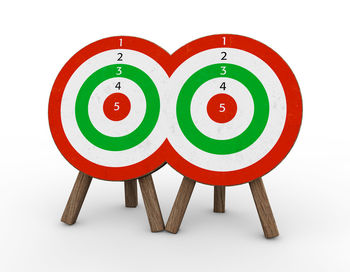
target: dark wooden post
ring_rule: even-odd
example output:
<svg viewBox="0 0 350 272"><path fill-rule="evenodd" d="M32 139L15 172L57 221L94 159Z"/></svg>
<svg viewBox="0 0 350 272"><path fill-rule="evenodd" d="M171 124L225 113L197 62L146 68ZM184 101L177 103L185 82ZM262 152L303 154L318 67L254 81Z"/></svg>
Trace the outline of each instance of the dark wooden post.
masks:
<svg viewBox="0 0 350 272"><path fill-rule="evenodd" d="M173 206L165 228L168 232L174 233L174 234L178 232L190 199L195 185L196 181L193 180L186 177L184 177L180 187Z"/></svg>
<svg viewBox="0 0 350 272"><path fill-rule="evenodd" d="M138 203L138 199L137 184L137 180L133 179L135 180L132 180L124 181L125 200L125 206L128 207L137 207Z"/></svg>
<svg viewBox="0 0 350 272"><path fill-rule="evenodd" d="M260 219L264 234L266 238L272 238L278 236L279 234L273 214L269 202L265 189L262 179L263 178L259 178L249 182L250 187L254 200L257 211Z"/></svg>
<svg viewBox="0 0 350 272"><path fill-rule="evenodd" d="M153 180L151 175L149 175L139 178L139 182L141 191L150 226L152 232L158 232L164 230L164 223L161 212L157 196L154 185Z"/></svg>
<svg viewBox="0 0 350 272"><path fill-rule="evenodd" d="M82 172L79 172L75 183L73 188L61 219L61 221L67 224L71 225L75 223L79 214L81 208L88 190L92 180L92 177Z"/></svg>
<svg viewBox="0 0 350 272"><path fill-rule="evenodd" d="M225 211L225 186L214 186L214 212L219 213L224 213Z"/></svg>

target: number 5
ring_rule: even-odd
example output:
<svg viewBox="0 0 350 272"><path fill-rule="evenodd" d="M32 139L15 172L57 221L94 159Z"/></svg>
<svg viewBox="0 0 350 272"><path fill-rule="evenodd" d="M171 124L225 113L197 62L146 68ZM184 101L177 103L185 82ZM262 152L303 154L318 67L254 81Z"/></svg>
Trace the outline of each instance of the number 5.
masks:
<svg viewBox="0 0 350 272"><path fill-rule="evenodd" d="M220 109L219 112L224 112L225 110L225 103L221 103L220 105Z"/></svg>
<svg viewBox="0 0 350 272"><path fill-rule="evenodd" d="M115 102L114 107L117 107L113 109L115 110L113 111L118 111L120 107L119 104L119 102Z"/></svg>
<svg viewBox="0 0 350 272"><path fill-rule="evenodd" d="M221 66L222 71L221 71L220 75L225 75L226 73L226 66Z"/></svg>

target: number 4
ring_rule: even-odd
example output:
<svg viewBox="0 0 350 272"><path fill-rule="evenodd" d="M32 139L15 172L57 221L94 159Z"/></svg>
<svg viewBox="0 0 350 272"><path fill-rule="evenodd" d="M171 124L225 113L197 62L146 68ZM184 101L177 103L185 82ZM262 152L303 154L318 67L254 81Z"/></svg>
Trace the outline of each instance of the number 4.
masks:
<svg viewBox="0 0 350 272"><path fill-rule="evenodd" d="M220 86L221 89L226 90L226 86L224 81Z"/></svg>

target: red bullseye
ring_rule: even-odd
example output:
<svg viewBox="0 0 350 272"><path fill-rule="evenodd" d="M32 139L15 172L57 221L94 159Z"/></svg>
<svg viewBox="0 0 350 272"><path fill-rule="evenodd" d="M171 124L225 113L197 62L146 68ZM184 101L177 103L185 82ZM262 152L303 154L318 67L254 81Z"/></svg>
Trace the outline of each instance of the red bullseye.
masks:
<svg viewBox="0 0 350 272"><path fill-rule="evenodd" d="M124 119L129 114L131 107L130 101L127 96L121 93L114 93L110 95L109 95L104 102L103 106L103 110L106 117L111 120L114 121L119 121Z"/></svg>
<svg viewBox="0 0 350 272"><path fill-rule="evenodd" d="M225 123L230 121L233 119L237 112L237 105L235 101L230 95L224 94L217 94L210 99L207 105L207 112L210 118L214 121L218 123Z"/></svg>

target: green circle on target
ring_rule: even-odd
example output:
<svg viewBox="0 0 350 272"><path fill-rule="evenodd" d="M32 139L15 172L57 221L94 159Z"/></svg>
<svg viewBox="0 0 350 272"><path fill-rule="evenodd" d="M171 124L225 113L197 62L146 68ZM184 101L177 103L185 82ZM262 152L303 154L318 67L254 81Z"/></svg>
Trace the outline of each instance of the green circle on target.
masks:
<svg viewBox="0 0 350 272"><path fill-rule="evenodd" d="M143 71L133 66L125 64L113 64L102 68L90 75L81 87L77 96L75 107L75 114L77 123L80 130L87 140L94 145L102 149L112 151L120 151L129 149L139 144L148 137L157 123L160 111L160 98L156 86L150 77ZM129 79L135 82L142 90L144 94L146 102L146 110L145 115L141 123L135 130L128 134L120 137L112 137L101 133L94 127L89 117L88 110L88 106L91 95L98 85L111 78L117 78L121 77Z"/></svg>
<svg viewBox="0 0 350 272"><path fill-rule="evenodd" d="M244 150L256 141L262 133L267 123L269 114L269 100L265 88L256 76L243 67L232 64L224 63L220 63L207 66L197 71L186 81L181 89L177 100L176 111L178 123L183 134L190 142L198 148L209 153L223 155L235 153ZM219 140L208 137L198 130L193 121L191 114L191 105L192 99L195 93L200 86L207 81L219 77L224 77L231 78L238 81L248 89L252 97L254 105L254 112L252 120L246 130L239 135L233 138L225 140Z"/></svg>

